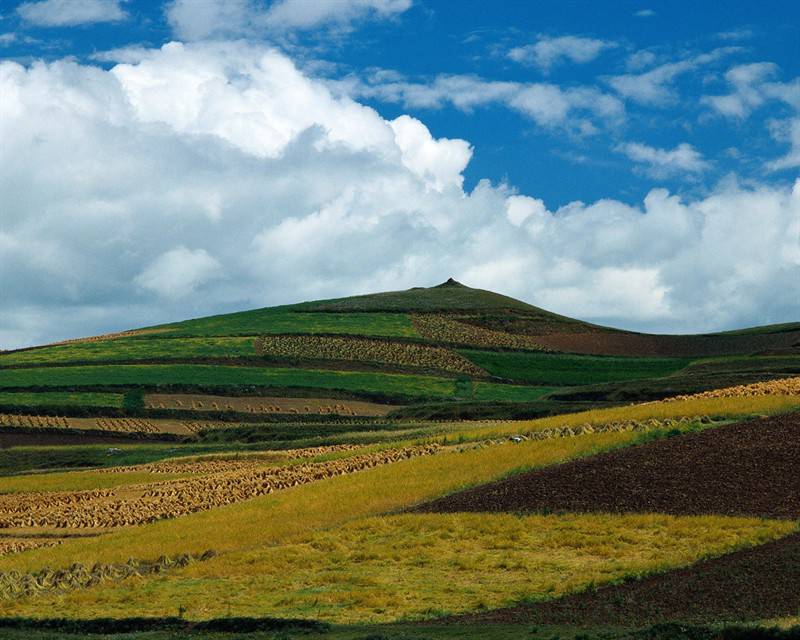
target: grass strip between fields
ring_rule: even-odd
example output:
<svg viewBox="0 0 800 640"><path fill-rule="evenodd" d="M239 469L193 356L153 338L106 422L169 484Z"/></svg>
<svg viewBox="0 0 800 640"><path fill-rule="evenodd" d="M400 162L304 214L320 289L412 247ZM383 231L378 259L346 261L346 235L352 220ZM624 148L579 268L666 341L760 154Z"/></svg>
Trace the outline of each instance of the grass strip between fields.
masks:
<svg viewBox="0 0 800 640"><path fill-rule="evenodd" d="M679 371L689 365L693 360L677 358L651 358L617 357L528 352L509 352L470 350L459 350L459 353L492 375L499 377L531 384L565 385L570 386L663 377Z"/></svg>
<svg viewBox="0 0 800 640"><path fill-rule="evenodd" d="M83 407L122 408L124 403L124 394L112 393L84 392L54 392L0 392L0 406L17 407L25 408L30 407Z"/></svg>
<svg viewBox="0 0 800 640"><path fill-rule="evenodd" d="M345 390L354 393L362 392L392 396L438 399L454 399L472 395L479 400L535 400L551 389L481 382L473 384L469 381L423 375L347 371L338 371L269 367L231 367L204 365L96 365L0 370L0 387L68 387L130 385L172 385L217 386L248 385L266 387L296 387Z"/></svg>

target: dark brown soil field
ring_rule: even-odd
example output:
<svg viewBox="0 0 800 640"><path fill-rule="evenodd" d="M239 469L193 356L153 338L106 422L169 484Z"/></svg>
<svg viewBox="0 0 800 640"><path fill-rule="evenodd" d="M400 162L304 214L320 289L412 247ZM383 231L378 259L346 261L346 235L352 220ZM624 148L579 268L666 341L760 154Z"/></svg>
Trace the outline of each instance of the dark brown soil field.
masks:
<svg viewBox="0 0 800 640"><path fill-rule="evenodd" d="M693 336L651 335L608 331L604 332L574 333L554 333L546 335L536 335L531 338L546 348L558 351L596 355L697 357L735 354L752 354L762 352L778 351L787 354L800 353L800 331L794 331L749 335L701 335Z"/></svg>
<svg viewBox="0 0 800 640"><path fill-rule="evenodd" d="M794 519L800 517L800 412L754 420L652 442L517 475L442 498L414 509L427 512L521 512L532 511L557 512L664 513L680 515L714 514L759 516Z"/></svg>
<svg viewBox="0 0 800 640"><path fill-rule="evenodd" d="M528 623L579 626L641 626L678 621L691 623L738 622L798 615L800 603L800 534L794 534L778 541L697 563L689 567L635 581L607 587L546 602L503 609L459 618L459 622L484 623Z"/></svg>

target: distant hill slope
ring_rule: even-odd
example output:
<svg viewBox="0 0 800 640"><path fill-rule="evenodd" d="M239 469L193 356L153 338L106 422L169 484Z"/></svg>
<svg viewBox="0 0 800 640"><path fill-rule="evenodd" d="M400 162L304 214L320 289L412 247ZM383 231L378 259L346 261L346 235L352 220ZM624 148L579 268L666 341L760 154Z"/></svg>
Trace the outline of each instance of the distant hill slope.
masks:
<svg viewBox="0 0 800 640"><path fill-rule="evenodd" d="M528 337L530 343L548 351L594 355L667 357L706 357L762 353L766 355L800 355L800 322L749 328L726 332L696 335L662 335L638 333L598 325L556 314L513 298L489 291L468 287L451 279L437 286L363 295L228 314L154 327L165 334L198 335L241 335L261 332L282 333L340 334L416 338L442 341L425 334L414 317L436 315L482 330ZM449 341L469 346L489 346L475 339L462 340ZM510 341L508 345L498 344L493 346L514 348Z"/></svg>
<svg viewBox="0 0 800 640"><path fill-rule="evenodd" d="M522 417L592 405L650 399L800 374L800 323L696 336L649 335L605 327L558 315L510 297L462 285L452 279L438 286L295 304L206 317L33 348L0 353L0 413L22 409L70 415L152 415L171 414L183 399L148 400L148 394L206 394L209 398L190 403L198 414L222 413L251 421L290 410L347 412L366 405L342 405L332 400L342 399L383 404L369 409L371 416L396 410L409 417ZM266 401L220 403L211 396L274 398ZM273 400L282 397L317 399L307 406Z"/></svg>

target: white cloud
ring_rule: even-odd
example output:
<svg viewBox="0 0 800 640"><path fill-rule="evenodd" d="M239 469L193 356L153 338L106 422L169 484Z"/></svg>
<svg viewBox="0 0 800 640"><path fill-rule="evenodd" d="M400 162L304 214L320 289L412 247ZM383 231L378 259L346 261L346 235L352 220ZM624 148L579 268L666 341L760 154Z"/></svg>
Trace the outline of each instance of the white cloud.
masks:
<svg viewBox="0 0 800 640"><path fill-rule="evenodd" d="M652 147L641 143L630 142L617 145L614 150L622 153L635 162L646 165L648 174L655 178L662 178L685 173L700 173L710 168L710 163L703 159L702 155L691 145L687 143L681 143L671 150Z"/></svg>
<svg viewBox="0 0 800 640"><path fill-rule="evenodd" d="M16 34L12 32L7 32L9 33L4 33L0 34L0 47L9 46L17 40Z"/></svg>
<svg viewBox="0 0 800 640"><path fill-rule="evenodd" d="M219 262L203 249L192 250L179 246L164 253L147 266L144 271L134 278L134 282L143 288L151 290L161 296L172 299L184 297L195 292L197 288L219 275L220 267Z"/></svg>
<svg viewBox="0 0 800 640"><path fill-rule="evenodd" d="M773 171L789 169L800 167L800 117L796 117L779 123L773 128L773 132L776 138L781 141L788 142L790 146L790 150L783 156L769 163L768 168Z"/></svg>
<svg viewBox="0 0 800 640"><path fill-rule="evenodd" d="M643 9L635 12L634 15L635 17L646 18L653 17L657 15L655 11L651 9Z"/></svg>
<svg viewBox="0 0 800 640"><path fill-rule="evenodd" d="M195 41L209 38L251 36L266 31L280 32L312 29L322 27L350 28L356 22L371 19L387 19L400 14L410 8L412 0L315 0L311 2L304 0L277 0L267 7L261 0L205 0L199 3L195 0L172 0L166 7L167 20L178 38L185 41Z"/></svg>
<svg viewBox="0 0 800 640"><path fill-rule="evenodd" d="M526 83L487 81L475 76L464 75L448 76L442 75L427 83L416 83L392 78L387 81L364 82L355 78L329 83L336 89L351 96L378 98L383 101L400 103L410 108L440 108L448 104L468 113L476 108L496 104L503 105L524 115L540 126L550 128L562 128L578 134L590 134L596 131L596 124L616 126L624 120L625 114L624 106L620 100L593 87L574 87L562 88L552 83Z"/></svg>
<svg viewBox="0 0 800 640"><path fill-rule="evenodd" d="M506 214L509 221L513 225L518 227L528 220L529 227L532 219L536 219L543 220L549 215L545 204L541 199L537 199L521 195L511 195L506 200Z"/></svg>
<svg viewBox="0 0 800 640"><path fill-rule="evenodd" d="M411 0L317 0L310 2L303 0L277 0L266 13L265 20L270 26L294 29L310 29L330 23L344 25L370 17L385 19L404 12L411 7Z"/></svg>
<svg viewBox="0 0 800 640"><path fill-rule="evenodd" d="M644 50L639 50L628 56L626 60L626 68L631 71L639 71L654 64L658 57L652 51Z"/></svg>
<svg viewBox="0 0 800 640"><path fill-rule="evenodd" d="M122 0L41 0L34 2L26 2L18 6L16 11L22 19L31 24L42 27L56 27L73 26L103 22L115 22L125 20L127 15L120 5Z"/></svg>
<svg viewBox="0 0 800 640"><path fill-rule="evenodd" d="M718 60L725 56L741 50L737 47L721 47L710 52L675 62L663 64L646 72L638 74L626 74L608 77L607 81L619 94L636 102L647 105L663 106L674 102L678 98L673 83L678 76Z"/></svg>
<svg viewBox="0 0 800 640"><path fill-rule="evenodd" d="M510 59L518 63L537 66L544 71L548 71L555 65L565 60L580 64L589 62L594 59L605 49L615 47L615 43L598 39L568 35L570 36L550 37L542 36L533 44L512 48L507 54Z"/></svg>
<svg viewBox="0 0 800 640"><path fill-rule="evenodd" d="M0 235L1 345L9 347L271 304L433 284L449 276L523 298L557 312L642 330L711 330L759 322L796 320L800 311L800 188L725 185L703 198L686 201L661 189L651 190L642 204L627 204L613 199L572 203L550 212L541 200L483 180L468 193L459 185L471 148L463 141L437 139L421 122L405 116L388 122L373 110L331 92L322 82L306 77L281 52L240 44L169 45L107 70L67 60L26 66L0 62L0 184L3 226Z"/></svg>
<svg viewBox="0 0 800 640"><path fill-rule="evenodd" d="M724 95L702 97L702 102L710 106L721 115L741 119L747 116L765 101L764 91L761 86L768 79L774 76L777 72L776 64L763 62L734 66L725 75L726 80L732 85L732 92Z"/></svg>
<svg viewBox="0 0 800 640"><path fill-rule="evenodd" d="M403 165L426 182L427 186L441 192L450 187L461 189L463 182L463 172L472 157L472 150L469 144L464 140L433 139L427 127L419 121L404 114L389 123L395 135L395 141L400 150Z"/></svg>

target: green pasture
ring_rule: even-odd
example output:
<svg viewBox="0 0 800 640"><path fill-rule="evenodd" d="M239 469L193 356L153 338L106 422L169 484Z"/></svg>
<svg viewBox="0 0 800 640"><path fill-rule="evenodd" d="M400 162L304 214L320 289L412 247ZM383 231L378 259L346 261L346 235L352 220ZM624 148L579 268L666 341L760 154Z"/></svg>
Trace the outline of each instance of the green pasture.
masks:
<svg viewBox="0 0 800 640"><path fill-rule="evenodd" d="M0 370L0 388L49 387L133 386L186 385L213 387L236 385L247 385L263 387L293 387L331 389L396 397L432 399L458 399L464 396L461 381L422 375L259 367L231 367L203 365L98 365L94 366L65 366L61 367ZM535 400L548 391L540 388L487 383L478 383L476 392L484 400L498 399Z"/></svg>
<svg viewBox="0 0 800 640"><path fill-rule="evenodd" d="M154 327L165 331L159 335L180 336L225 336L294 333L360 335L382 337L417 337L418 335L408 315L403 313L372 313L366 314L297 312L281 307L277 307L226 314L191 320Z"/></svg>
<svg viewBox="0 0 800 640"><path fill-rule="evenodd" d="M639 358L537 353L533 352L504 352L469 350L460 350L461 354L494 376L502 378L534 384L559 385L578 385L661 377L670 375L688 366L693 361L689 359L675 358Z"/></svg>

